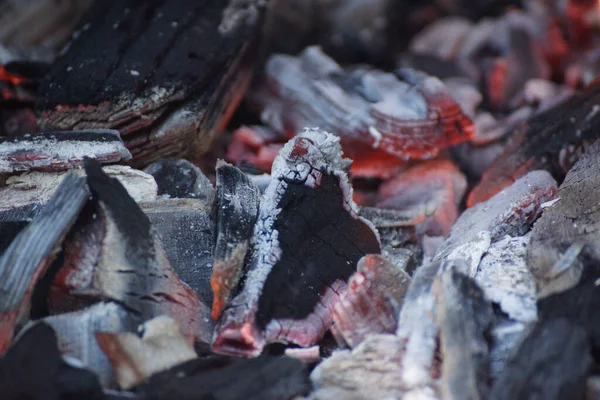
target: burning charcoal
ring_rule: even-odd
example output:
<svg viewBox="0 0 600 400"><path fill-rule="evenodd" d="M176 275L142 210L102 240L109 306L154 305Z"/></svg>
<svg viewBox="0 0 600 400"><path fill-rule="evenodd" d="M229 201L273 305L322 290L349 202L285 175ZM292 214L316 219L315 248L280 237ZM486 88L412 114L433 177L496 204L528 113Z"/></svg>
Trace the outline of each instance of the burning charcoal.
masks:
<svg viewBox="0 0 600 400"><path fill-rule="evenodd" d="M28 207L34 204L45 204L50 198L56 188L70 172L84 177L85 173L82 169L76 169L68 172L58 172L54 173L33 171L19 175L10 176L6 181L6 186L0 187L0 210L9 210L20 207ZM127 166L113 165L101 168L106 174L119 180L125 187L128 193L136 202L156 200L157 186L152 176Z"/></svg>
<svg viewBox="0 0 600 400"><path fill-rule="evenodd" d="M459 46L471 32L474 24L465 18L457 17L447 17L430 24L412 39L409 48L413 53L420 54L435 55L443 59L450 59L454 57Z"/></svg>
<svg viewBox="0 0 600 400"><path fill-rule="evenodd" d="M451 60L444 58L440 55L428 52L423 53L417 52L407 52L400 55L397 61L398 68L410 68L422 71L432 76L436 76L440 79L454 78L456 77L469 78L476 82L479 71L465 59L455 60ZM445 53L445 49L440 50ZM435 48L431 50L437 51Z"/></svg>
<svg viewBox="0 0 600 400"><path fill-rule="evenodd" d="M381 253L376 230L364 219L358 216L357 207L352 200L352 191L345 171L349 165L348 160L343 158L338 138L331 134L316 130L307 130L288 142L273 164L272 180L261 201L258 220L254 232L253 253L246 279L240 293L231 301L223 314L213 342L213 351L246 356L258 356L267 342L284 341L306 347L315 344L330 327L332 320L331 309L345 288L347 280L355 271L357 261L364 255Z"/></svg>
<svg viewBox="0 0 600 400"><path fill-rule="evenodd" d="M104 398L101 387L96 377L89 371L70 365L61 358L55 333L49 325L40 323L25 332L14 345L0 360L0 390L4 400L14 400L29 399L34 400L59 399L95 399L100 400Z"/></svg>
<svg viewBox="0 0 600 400"><path fill-rule="evenodd" d="M447 236L458 215L458 208L466 190L467 184L465 177L457 167L449 160L436 160L417 165L383 184L379 190L379 199L378 207L402 210L421 216L424 221L416 226L417 235L427 234L431 236Z"/></svg>
<svg viewBox="0 0 600 400"><path fill-rule="evenodd" d="M468 196L467 205L472 206L489 198L520 177L530 171L537 169L545 169L552 173L555 178L561 180L587 147L597 139L597 127L600 122L600 108L597 103L600 95L600 84L594 84L562 103L535 116L515 131L508 146L501 157L484 174L481 181Z"/></svg>
<svg viewBox="0 0 600 400"><path fill-rule="evenodd" d="M439 261L421 266L416 270L411 283L405 296L398 325L397 334L400 339L406 342L404 355L401 361L402 373L402 379L408 389L419 392L430 389L432 384L432 373L439 329L436 318L436 302L433 290L433 284L437 276L448 270L455 269L461 272L467 271L468 267L462 260L452 260L450 261Z"/></svg>
<svg viewBox="0 0 600 400"><path fill-rule="evenodd" d="M534 398L545 399L577 399L584 398L587 377L592 364L589 341L585 330L579 325L570 320L563 318L540 321L532 332L522 343L517 354L508 363L505 370L495 382L489 398L493 400L510 399L530 399Z"/></svg>
<svg viewBox="0 0 600 400"><path fill-rule="evenodd" d="M578 282L581 268L578 258L580 252L596 260L600 260L600 236L594 227L600 217L600 212L591 206L597 200L598 174L598 167L600 160L600 141L596 141L579 160L567 174L565 179L558 191L557 200L546 208L542 216L535 224L532 233L527 256L527 263L536 280L540 296L571 287ZM574 248L580 248L571 256Z"/></svg>
<svg viewBox="0 0 600 400"><path fill-rule="evenodd" d="M211 208L205 201L197 199L162 199L154 202L141 204L142 211L146 214L152 225L160 235L170 263L180 280L188 285L199 297L201 301L208 305L212 303L212 290L210 286L210 279L212 271L214 245L215 228L210 216Z"/></svg>
<svg viewBox="0 0 600 400"><path fill-rule="evenodd" d="M226 159L238 165L244 162L248 163L257 168L258 171L266 172L270 172L273 161L283 146L285 139L283 135L266 126L257 125L255 126L243 126L237 129L233 132L231 142L228 147L227 152Z"/></svg>
<svg viewBox="0 0 600 400"><path fill-rule="evenodd" d="M529 322L537 320L536 291L535 282L526 262L527 248L529 235L514 238L507 236L491 245L481 259L474 279L484 292L487 299L498 304L501 310L514 320L524 322Z"/></svg>
<svg viewBox="0 0 600 400"><path fill-rule="evenodd" d="M163 314L176 319L181 325L184 334L202 341L210 340L211 330L208 308L188 286L181 282L170 265L162 243L148 219L117 179L108 177L96 162L87 158L86 165L87 180L94 199L89 211L82 216L65 246L65 261L54 281L54 292L81 299L113 300L118 301L144 320Z"/></svg>
<svg viewBox="0 0 600 400"><path fill-rule="evenodd" d="M0 138L0 174L12 173L33 170L58 171L81 167L85 156L93 158L103 163L113 163L130 159L131 155L125 147L117 131L107 130L90 130L88 131L57 132L37 133L5 138Z"/></svg>
<svg viewBox="0 0 600 400"><path fill-rule="evenodd" d="M402 341L394 335L382 334L368 337L363 343L353 350L338 351L317 366L311 374L311 379L316 390L307 398L313 400L339 399L348 400L382 398L402 398L405 391L400 363L402 358Z"/></svg>
<svg viewBox="0 0 600 400"><path fill-rule="evenodd" d="M493 320L493 312L482 291L473 280L454 270L445 272L436 278L434 289L437 299L437 321L440 327L440 333L441 351L443 355L441 385L441 390L444 398L455 399L486 399L488 391L487 381L489 373L489 351L485 335Z"/></svg>
<svg viewBox="0 0 600 400"><path fill-rule="evenodd" d="M236 289L240 280L244 263L258 215L260 194L258 189L242 171L231 165L222 163L216 167L216 190L217 236L214 254L213 272L211 279L211 285L213 292L212 318L217 320L232 296L232 292Z"/></svg>
<svg viewBox="0 0 600 400"><path fill-rule="evenodd" d="M345 152L353 158L364 158L374 162L380 162L379 155L384 154L391 158L390 167L397 166L407 159L426 159L434 157L441 149L467 140L474 135L473 123L463 112L441 81L426 74L410 70L402 70L403 82L392 74L377 70L360 67L345 70L315 47L309 47L297 57L280 54L272 56L266 64L266 77L264 85L250 96L252 102L261 107L261 119L277 131L292 136L304 126L319 126L324 129L333 132L341 138ZM353 165L352 174L362 176L385 173L387 170L362 170L357 167L358 163Z"/></svg>
<svg viewBox="0 0 600 400"><path fill-rule="evenodd" d="M307 393L310 389L307 367L300 361L287 357L262 356L254 359L242 359L220 356L212 356L207 358L193 360L152 376L149 381L136 388L136 393L141 393L149 399L158 400L189 400L204 399L227 400L288 400Z"/></svg>
<svg viewBox="0 0 600 400"><path fill-rule="evenodd" d="M357 272L349 278L347 292L340 296L340 301L333 306L333 319L335 326L335 333L339 334L341 339L351 347L356 347L370 335L380 333L392 333L396 331L400 309L407 289L410 283L410 277L404 270L388 261L380 255L367 255L360 260L357 265Z"/></svg>
<svg viewBox="0 0 600 400"><path fill-rule="evenodd" d="M321 360L320 346L316 345L311 347L305 348L285 348L284 355L300 360L304 362L315 362Z"/></svg>
<svg viewBox="0 0 600 400"><path fill-rule="evenodd" d="M140 2L129 0L121 2L94 2L72 38L66 51L52 66L48 79L42 83L36 108L40 114L39 123L46 129L85 129L101 127L119 130L137 165L145 165L162 158L186 153L198 158L209 149L217 133L222 130L242 96L249 81L257 56L257 33L262 17L246 23L232 24L231 29L219 29L224 17L229 20L237 15L222 15L229 2L218 0L198 3L181 0ZM259 9L261 17L265 3Z"/></svg>
<svg viewBox="0 0 600 400"><path fill-rule="evenodd" d="M165 159L152 164L143 171L153 176L158 186L158 195L174 198L196 198L205 200L211 203L214 190L211 183L198 167L186 160L182 159Z"/></svg>
<svg viewBox="0 0 600 400"><path fill-rule="evenodd" d="M115 333L99 331L95 334L99 345L107 356L115 371L120 388L127 390L133 388L154 374L168 369L181 363L197 358L193 346L181 333L178 323L174 320L165 316L159 316L145 323L142 328L143 333L141 338L134 333L126 332Z"/></svg>
<svg viewBox="0 0 600 400"><path fill-rule="evenodd" d="M89 193L84 180L73 174L68 174L58 187L50 200L36 217L12 242L0 258L0 291L3 295L0 305L0 354L4 352L10 344L17 325L23 322L28 314L34 287L38 280L42 278L55 257L65 237L87 200Z"/></svg>
<svg viewBox="0 0 600 400"><path fill-rule="evenodd" d="M46 324L53 328L57 337L58 345L62 355L75 358L96 374L103 387L116 387L115 375L109 361L100 348L95 336L96 332L100 331L117 332L135 329L135 318L119 305L115 303L98 303L88 308L71 313L60 314L47 317L33 323L31 328L26 326L23 330L33 329L40 324Z"/></svg>
<svg viewBox="0 0 600 400"><path fill-rule="evenodd" d="M452 258L471 258L471 265L469 275L473 277L477 269L480 260L490 243L497 241L507 235L519 236L525 233L541 212L541 204L553 199L557 190L555 180L545 171L532 171L509 186L484 203L480 203L464 212L453 226L449 237L439 250L434 259L438 260ZM478 244L479 254L473 255L473 244ZM482 238L482 234L488 238L487 248Z"/></svg>

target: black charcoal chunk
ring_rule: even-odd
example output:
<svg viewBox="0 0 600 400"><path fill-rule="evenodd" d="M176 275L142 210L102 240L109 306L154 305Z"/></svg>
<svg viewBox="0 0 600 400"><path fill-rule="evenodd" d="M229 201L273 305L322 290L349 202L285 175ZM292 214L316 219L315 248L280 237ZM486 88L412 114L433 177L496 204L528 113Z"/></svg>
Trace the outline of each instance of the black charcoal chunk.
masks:
<svg viewBox="0 0 600 400"><path fill-rule="evenodd" d="M151 377L148 382L138 387L137 392L141 393L153 400L170 400L174 399L189 400L203 399L224 400L286 400L309 393L310 385L308 379L308 367L298 360L286 357L263 356L253 359L239 359L221 356L212 356L204 359L193 360Z"/></svg>
<svg viewBox="0 0 600 400"><path fill-rule="evenodd" d="M75 367L65 362L60 354L54 330L48 324L40 323L25 332L8 352L0 360L0 392L3 400L40 400L103 399L102 389L95 375L87 370Z"/></svg>
<svg viewBox="0 0 600 400"><path fill-rule="evenodd" d="M154 163L147 167L144 171L153 176L158 186L158 195L167 196L173 198L192 198L201 199L210 202L212 199L214 190L210 182L200 169L190 162L184 159L165 159Z"/></svg>
<svg viewBox="0 0 600 400"><path fill-rule="evenodd" d="M584 398L587 377L592 365L592 359L590 353L590 345L588 336L580 324L565 318L542 319L536 326L528 337L522 343L517 354L508 363L504 371L494 383L489 400L529 400L580 399Z"/></svg>

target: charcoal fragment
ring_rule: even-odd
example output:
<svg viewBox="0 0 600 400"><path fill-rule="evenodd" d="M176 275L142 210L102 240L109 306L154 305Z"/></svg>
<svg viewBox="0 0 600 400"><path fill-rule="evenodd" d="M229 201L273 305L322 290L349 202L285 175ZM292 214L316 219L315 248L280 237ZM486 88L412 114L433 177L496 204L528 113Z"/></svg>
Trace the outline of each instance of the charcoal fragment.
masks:
<svg viewBox="0 0 600 400"><path fill-rule="evenodd" d="M357 264L357 272L351 276L348 282L348 290L340 296L340 301L333 306L333 319L335 330L352 349L357 346L370 335L381 333L392 333L396 331L399 314L404 296L410 283L410 278L403 268L388 261L380 255L367 255L359 260Z"/></svg>
<svg viewBox="0 0 600 400"><path fill-rule="evenodd" d="M296 359L285 357L263 356L252 359L240 359L222 356L212 356L207 358L192 360L166 371L152 376L148 382L137 387L136 392L141 393L149 399L156 400L170 400L174 398L184 400L206 399L223 400L287 400L309 392L308 367Z"/></svg>
<svg viewBox="0 0 600 400"><path fill-rule="evenodd" d="M566 100L540 114L534 116L513 132L509 146L504 151L502 155L484 174L481 181L469 195L467 203L469 207L489 198L531 170L541 169L549 171L557 180L561 181L567 172L588 146L597 140L599 131L597 127L600 122L598 99L600 95L600 83L594 83Z"/></svg>
<svg viewBox="0 0 600 400"><path fill-rule="evenodd" d="M59 171L81 167L85 156L93 158L103 163L113 163L130 160L131 155L124 145L117 131L111 130L82 130L80 131L67 131L36 133L10 137L0 138L0 174L5 174L32 170Z"/></svg>
<svg viewBox="0 0 600 400"><path fill-rule="evenodd" d="M31 223L20 232L0 258L0 294L2 294L0 304L0 354L4 352L11 342L16 326L24 320L29 310L33 289L37 281L42 278L53 260L64 239L87 200L89 192L84 179L80 178L73 174L68 174L57 188L53 196Z"/></svg>
<svg viewBox="0 0 600 400"><path fill-rule="evenodd" d="M600 141L596 141L585 153L568 173L564 181L559 188L556 201L548 205L540 219L534 224L528 249L527 263L536 281L539 297L564 290L576 285L581 275L582 264L581 259L586 256L600 261L600 236L596 227L600 218L600 211L590 205L598 203L597 187L599 183L597 170L600 160Z"/></svg>
<svg viewBox="0 0 600 400"><path fill-rule="evenodd" d="M168 369L178 364L197 358L192 343L182 336L178 323L174 320L166 316L159 316L145 323L141 328L143 333L141 337L133 333L127 332L121 332L99 331L94 334L98 344L110 361L116 374L120 389L128 390L141 383L154 374Z"/></svg>
<svg viewBox="0 0 600 400"><path fill-rule="evenodd" d="M170 265L160 238L146 216L117 179L108 177L95 161L88 159L86 163L87 180L93 196L91 208L80 220L66 246L64 264L54 280L54 290L82 300L116 300L144 320L164 314L176 319L181 325L185 335L204 341L209 340L212 328L208 319L208 308L188 286L181 282Z"/></svg>
<svg viewBox="0 0 600 400"><path fill-rule="evenodd" d="M222 311L230 299L240 280L245 259L250 246L251 239L258 216L260 192L251 180L240 169L228 164L217 165L216 174L216 196L217 234L211 283L213 294L212 318L216 320L220 317Z"/></svg>
<svg viewBox="0 0 600 400"><path fill-rule="evenodd" d="M349 165L347 159L343 159L338 137L322 131L309 129L289 141L274 162L271 182L261 201L258 220L254 233L252 260L241 292L230 302L222 317L213 342L213 349L218 352L249 356L259 355L265 344L274 341L283 341L297 344L304 347L314 345L331 325L331 309L341 291L345 290L346 281L355 270L356 262L364 255L381 253L380 245L376 230L360 216L351 196L351 188L345 171Z"/></svg>
<svg viewBox="0 0 600 400"><path fill-rule="evenodd" d="M0 360L0 390L3 399L10 400L28 399L33 400L56 400L81 399L100 400L104 398L101 387L95 375L87 370L71 366L62 359L59 350L55 333L49 325L40 322L23 334L15 344Z"/></svg>
<svg viewBox="0 0 600 400"><path fill-rule="evenodd" d="M186 160L182 159L165 159L156 162L147 167L144 171L153 176L158 186L158 195L174 198L193 198L202 199L208 202L212 201L213 194L214 190L211 183L198 167Z"/></svg>
<svg viewBox="0 0 600 400"><path fill-rule="evenodd" d="M440 337L442 357L441 388L444 398L451 399L486 399L489 389L487 385L487 380L489 376L489 346L486 340L485 335L493 320L493 312L491 306L485 298L482 291L473 280L455 270L450 270L437 277L434 289L437 299L437 321L440 327Z"/></svg>
<svg viewBox="0 0 600 400"><path fill-rule="evenodd" d="M215 227L210 215L212 206L202 199L162 199L152 202L139 204L145 214L161 237L169 262L179 278L193 290L204 304L212 304L213 298L210 283L211 270L213 261Z"/></svg>
<svg viewBox="0 0 600 400"><path fill-rule="evenodd" d="M136 326L135 322L137 318L129 313L125 309L114 302L108 303L98 303L88 308L73 312L49 316L34 322L29 326L25 326L24 331L30 330L40 324L46 324L54 329L61 355L77 359L88 369L96 374L103 387L116 387L116 379L111 365L99 346L95 336L96 332L103 331L116 332L134 330Z"/></svg>
<svg viewBox="0 0 600 400"><path fill-rule="evenodd" d="M489 398L493 400L512 399L576 399L584 398L587 377L592 364L589 339L584 329L578 324L571 320L564 318L542 319L520 346L518 353L510 360L505 369L494 384Z"/></svg>

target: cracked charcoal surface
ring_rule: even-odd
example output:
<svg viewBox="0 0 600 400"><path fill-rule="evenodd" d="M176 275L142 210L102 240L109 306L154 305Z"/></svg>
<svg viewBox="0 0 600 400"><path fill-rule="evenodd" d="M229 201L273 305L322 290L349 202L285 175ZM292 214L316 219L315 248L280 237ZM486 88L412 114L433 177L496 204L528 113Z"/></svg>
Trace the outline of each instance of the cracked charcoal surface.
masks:
<svg viewBox="0 0 600 400"><path fill-rule="evenodd" d="M326 287L338 280L347 280L355 271L356 262L365 254L380 252L379 244L370 227L352 217L343 205L343 194L339 184L339 178L331 174L324 173L319 187L315 188L308 187L302 182L287 181L288 186L277 206L282 210L275 222L275 227L279 234L282 258L267 277L259 303L256 323L261 327L265 327L270 320L287 318L301 319L309 315L314 309Z"/></svg>

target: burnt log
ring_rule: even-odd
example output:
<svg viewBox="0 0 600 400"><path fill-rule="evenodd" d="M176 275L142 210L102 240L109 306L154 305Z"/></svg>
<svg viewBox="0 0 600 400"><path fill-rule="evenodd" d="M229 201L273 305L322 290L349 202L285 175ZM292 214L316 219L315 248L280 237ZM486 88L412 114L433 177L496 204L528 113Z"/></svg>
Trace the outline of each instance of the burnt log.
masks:
<svg viewBox="0 0 600 400"><path fill-rule="evenodd" d="M58 128L64 130L104 127L119 130L132 154L134 165L146 165L166 156L187 155L199 156L208 150L217 132L223 129L249 83L253 67L257 60L258 31L263 18L241 19L227 30L219 29L229 2L218 0L195 2L176 0L167 2L156 0L143 2L127 0L95 2L74 33L66 51L52 66L47 79L41 83L36 109L39 114L39 124L44 129ZM264 6L260 8L257 16L261 17Z"/></svg>

